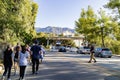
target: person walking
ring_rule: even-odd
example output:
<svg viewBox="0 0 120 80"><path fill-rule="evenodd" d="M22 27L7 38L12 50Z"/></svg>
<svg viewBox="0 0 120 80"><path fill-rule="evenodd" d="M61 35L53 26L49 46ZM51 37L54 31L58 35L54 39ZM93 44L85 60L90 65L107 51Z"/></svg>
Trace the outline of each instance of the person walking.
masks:
<svg viewBox="0 0 120 80"><path fill-rule="evenodd" d="M43 57L45 57L46 52L43 46L42 45L41 49L43 53Z"/></svg>
<svg viewBox="0 0 120 80"><path fill-rule="evenodd" d="M30 46L28 44L24 45L26 46L26 51L28 51L30 56ZM31 56L28 61L28 64L31 65Z"/></svg>
<svg viewBox="0 0 120 80"><path fill-rule="evenodd" d="M18 62L19 64L18 59L21 48L20 46L16 46L14 56L14 68L15 72L14 75L16 75L18 67Z"/></svg>
<svg viewBox="0 0 120 80"><path fill-rule="evenodd" d="M41 64L45 55L45 50L43 46L44 45L40 45L41 49L40 58L39 62L40 60L40 64Z"/></svg>
<svg viewBox="0 0 120 80"><path fill-rule="evenodd" d="M42 63L43 59L43 52L41 47L41 52L39 56L40 65Z"/></svg>
<svg viewBox="0 0 120 80"><path fill-rule="evenodd" d="M90 59L88 63L91 63L93 58L94 62L97 62L94 55L94 45L91 45L90 50Z"/></svg>
<svg viewBox="0 0 120 80"><path fill-rule="evenodd" d="M12 54L13 52L10 45L8 45L6 50L4 51L3 58L4 70L5 68L2 78L2 80L4 80L7 73L8 73L7 78L7 80L12 80L10 78L11 74L11 70L13 62Z"/></svg>
<svg viewBox="0 0 120 80"><path fill-rule="evenodd" d="M39 64L39 58L41 51L41 47L39 46L37 41L33 42L36 43L31 47L30 51L31 49L31 53L32 63L32 74L38 74Z"/></svg>
<svg viewBox="0 0 120 80"><path fill-rule="evenodd" d="M28 64L28 60L30 56L29 57L29 53L26 49L26 46L22 46L22 50L19 55L19 63L20 71L20 75L19 80L24 80L25 71Z"/></svg>
<svg viewBox="0 0 120 80"><path fill-rule="evenodd" d="M20 47L21 50L21 46L20 43L16 43L18 44L14 47L14 52L16 52L16 48L19 47Z"/></svg>

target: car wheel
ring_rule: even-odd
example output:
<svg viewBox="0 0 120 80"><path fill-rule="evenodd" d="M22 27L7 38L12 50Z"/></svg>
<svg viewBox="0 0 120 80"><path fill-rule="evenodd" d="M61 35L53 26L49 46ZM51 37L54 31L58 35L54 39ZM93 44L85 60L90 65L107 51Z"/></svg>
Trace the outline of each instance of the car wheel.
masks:
<svg viewBox="0 0 120 80"><path fill-rule="evenodd" d="M100 55L95 55L96 57L100 57Z"/></svg>
<svg viewBox="0 0 120 80"><path fill-rule="evenodd" d="M98 57L101 57L101 55L99 54L95 55Z"/></svg>
<svg viewBox="0 0 120 80"><path fill-rule="evenodd" d="M101 58L103 58L103 55L100 55Z"/></svg>

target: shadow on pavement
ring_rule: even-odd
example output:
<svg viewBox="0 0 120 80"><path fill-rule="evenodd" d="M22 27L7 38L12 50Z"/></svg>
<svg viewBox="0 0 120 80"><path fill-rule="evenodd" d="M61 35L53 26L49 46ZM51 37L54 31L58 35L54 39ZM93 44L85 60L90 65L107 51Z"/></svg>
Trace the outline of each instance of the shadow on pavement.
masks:
<svg viewBox="0 0 120 80"><path fill-rule="evenodd" d="M78 65L77 63L73 62L67 62L63 61L55 62L56 61L52 62L54 61L50 62L48 61L46 62L41 65L40 66L39 74L35 75L28 74L26 75L27 79L28 80L103 80L105 79L103 78L108 76L101 74L103 73L99 73L99 71L95 69L87 68L86 67L82 65ZM31 73L29 70L27 73Z"/></svg>
<svg viewBox="0 0 120 80"><path fill-rule="evenodd" d="M107 76L107 78L106 76L104 80L120 80L120 78L115 76Z"/></svg>

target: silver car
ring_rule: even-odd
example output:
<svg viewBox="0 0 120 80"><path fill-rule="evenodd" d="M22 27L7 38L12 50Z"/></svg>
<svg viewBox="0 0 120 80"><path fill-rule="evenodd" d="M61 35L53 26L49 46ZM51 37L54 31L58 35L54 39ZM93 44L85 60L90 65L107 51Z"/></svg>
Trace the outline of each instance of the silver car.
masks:
<svg viewBox="0 0 120 80"><path fill-rule="evenodd" d="M108 48L96 48L95 51L95 56L98 57L102 57L100 58L105 57L111 58L112 56L112 51Z"/></svg>
<svg viewBox="0 0 120 80"><path fill-rule="evenodd" d="M85 46L83 47L78 48L77 53L82 54L90 54L90 48Z"/></svg>

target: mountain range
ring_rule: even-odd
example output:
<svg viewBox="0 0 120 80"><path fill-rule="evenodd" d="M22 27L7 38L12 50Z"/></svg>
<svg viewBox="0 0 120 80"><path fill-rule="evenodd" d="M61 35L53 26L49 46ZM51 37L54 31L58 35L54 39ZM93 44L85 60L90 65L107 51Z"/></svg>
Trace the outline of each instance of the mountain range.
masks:
<svg viewBox="0 0 120 80"><path fill-rule="evenodd" d="M75 29L65 28L57 27L47 26L49 27L41 28L37 28L39 27L35 28L38 34L40 32L48 33L52 33L59 34L63 33L67 31L73 33L75 33Z"/></svg>

